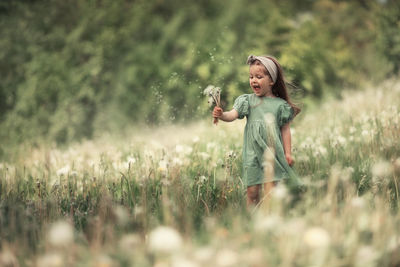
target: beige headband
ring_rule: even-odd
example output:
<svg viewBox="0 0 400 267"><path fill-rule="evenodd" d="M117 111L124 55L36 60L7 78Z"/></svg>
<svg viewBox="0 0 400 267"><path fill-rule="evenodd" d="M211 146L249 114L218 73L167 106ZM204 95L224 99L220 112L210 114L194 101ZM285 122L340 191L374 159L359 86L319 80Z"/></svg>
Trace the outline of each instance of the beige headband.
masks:
<svg viewBox="0 0 400 267"><path fill-rule="evenodd" d="M265 67L268 71L274 83L276 82L277 76L277 67L275 63L270 59L265 57L250 55L248 58L246 63L250 65L250 64L256 60L259 60Z"/></svg>

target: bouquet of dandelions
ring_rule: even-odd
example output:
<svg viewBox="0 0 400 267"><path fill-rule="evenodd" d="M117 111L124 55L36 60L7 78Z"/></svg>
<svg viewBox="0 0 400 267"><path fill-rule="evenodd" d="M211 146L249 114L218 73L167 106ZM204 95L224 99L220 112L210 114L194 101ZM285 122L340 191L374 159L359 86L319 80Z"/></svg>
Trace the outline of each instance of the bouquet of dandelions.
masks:
<svg viewBox="0 0 400 267"><path fill-rule="evenodd" d="M221 107L220 100L221 87L216 87L213 85L209 85L204 89L203 94L207 96L208 96L208 100L209 106L217 105L215 106L220 107ZM214 124L217 124L218 122L218 118L214 118Z"/></svg>

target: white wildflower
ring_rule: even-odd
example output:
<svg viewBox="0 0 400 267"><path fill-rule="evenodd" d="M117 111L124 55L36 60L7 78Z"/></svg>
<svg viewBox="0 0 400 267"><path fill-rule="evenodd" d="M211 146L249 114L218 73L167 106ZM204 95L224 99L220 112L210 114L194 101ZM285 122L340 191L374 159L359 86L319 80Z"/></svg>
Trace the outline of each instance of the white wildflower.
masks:
<svg viewBox="0 0 400 267"><path fill-rule="evenodd" d="M209 179L205 176L203 175L199 177L199 183L203 183L207 181Z"/></svg>
<svg viewBox="0 0 400 267"><path fill-rule="evenodd" d="M177 153L182 153L184 151L184 147L181 145L176 145L175 150Z"/></svg>
<svg viewBox="0 0 400 267"><path fill-rule="evenodd" d="M347 142L346 138L340 135L337 137L337 141L341 146L345 146Z"/></svg>
<svg viewBox="0 0 400 267"><path fill-rule="evenodd" d="M163 159L163 161L162 159L159 163L158 170L161 172L167 172L168 168L168 163L167 161Z"/></svg>
<svg viewBox="0 0 400 267"><path fill-rule="evenodd" d="M136 160L136 158L131 156L129 156L128 155L127 160L126 162L130 165L131 165L135 164Z"/></svg>
<svg viewBox="0 0 400 267"><path fill-rule="evenodd" d="M197 143L201 140L200 139L198 136L194 136L192 140L194 144L195 143Z"/></svg>
<svg viewBox="0 0 400 267"><path fill-rule="evenodd" d="M71 166L67 165L63 167L58 170L57 171L57 175L60 176L64 176L68 175L68 174L70 171L70 167Z"/></svg>
<svg viewBox="0 0 400 267"><path fill-rule="evenodd" d="M183 241L179 233L174 229L169 227L163 226L159 226L150 233L148 241L149 250L153 252L170 253L177 251L181 249Z"/></svg>
<svg viewBox="0 0 400 267"><path fill-rule="evenodd" d="M386 177L390 175L392 173L393 169L392 165L388 162L383 160L381 160L372 165L371 170L373 176L376 177Z"/></svg>
<svg viewBox="0 0 400 267"><path fill-rule="evenodd" d="M312 227L305 232L303 239L304 241L309 247L314 248L321 248L328 247L330 243L330 237L328 232L324 229L320 227Z"/></svg>
<svg viewBox="0 0 400 267"><path fill-rule="evenodd" d="M73 243L74 237L73 227L67 222L63 221L60 221L53 224L50 229L48 237L48 240L51 245L58 247L65 247Z"/></svg>
<svg viewBox="0 0 400 267"><path fill-rule="evenodd" d="M288 191L285 185L283 184L279 184L273 189L272 193L272 197L277 199L280 200L284 200L288 195Z"/></svg>

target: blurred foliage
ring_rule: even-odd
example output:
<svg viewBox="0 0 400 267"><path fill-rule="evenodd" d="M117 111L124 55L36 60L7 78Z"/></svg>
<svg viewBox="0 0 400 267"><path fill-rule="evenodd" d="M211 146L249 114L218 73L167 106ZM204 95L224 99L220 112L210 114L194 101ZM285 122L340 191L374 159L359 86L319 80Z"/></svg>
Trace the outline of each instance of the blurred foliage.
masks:
<svg viewBox="0 0 400 267"><path fill-rule="evenodd" d="M222 98L226 108L230 108L235 97L249 91L245 61L249 54L271 54L278 58L286 71L286 76L311 98L319 99L329 92L339 95L341 88L354 86L365 80L378 80L399 72L400 39L399 28L400 7L397 1L345 1L323 0L314 1L232 0L228 4L215 0L188 1L142 0L132 1L120 0L62 1L56 0L10 1L0 3L0 136L1 140L17 142L40 139L62 143L91 137L98 131L117 131L138 123L154 124L202 117L207 110L207 105L201 93L208 84L215 84L223 88Z"/></svg>

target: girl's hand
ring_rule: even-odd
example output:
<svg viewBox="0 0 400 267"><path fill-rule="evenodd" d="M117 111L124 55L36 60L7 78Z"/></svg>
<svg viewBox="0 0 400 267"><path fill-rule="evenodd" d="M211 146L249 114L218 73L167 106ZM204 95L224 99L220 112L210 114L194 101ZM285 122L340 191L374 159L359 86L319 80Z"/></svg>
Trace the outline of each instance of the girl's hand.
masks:
<svg viewBox="0 0 400 267"><path fill-rule="evenodd" d="M223 113L223 109L217 106L215 106L212 114L214 118L219 118L221 117Z"/></svg>
<svg viewBox="0 0 400 267"><path fill-rule="evenodd" d="M290 154L285 154L286 159L290 167L291 166L294 164L294 160Z"/></svg>

